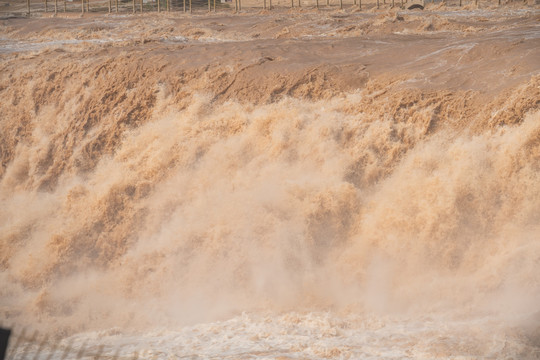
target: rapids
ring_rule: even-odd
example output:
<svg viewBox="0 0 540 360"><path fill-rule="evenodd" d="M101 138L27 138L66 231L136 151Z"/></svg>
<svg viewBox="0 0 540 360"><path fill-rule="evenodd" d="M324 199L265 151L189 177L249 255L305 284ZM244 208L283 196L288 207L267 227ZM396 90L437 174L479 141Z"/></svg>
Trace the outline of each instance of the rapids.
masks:
<svg viewBox="0 0 540 360"><path fill-rule="evenodd" d="M104 344L105 353L129 357L135 352L146 359L207 358L361 358L365 359L442 358L538 358L540 351L540 31L537 11L475 10L472 21L460 12L434 10L426 12L348 13L252 13L236 18L228 15L107 17L17 19L3 20L0 29L0 315L1 325L36 330L55 338L60 344L92 352ZM37 345L23 351L36 354Z"/></svg>

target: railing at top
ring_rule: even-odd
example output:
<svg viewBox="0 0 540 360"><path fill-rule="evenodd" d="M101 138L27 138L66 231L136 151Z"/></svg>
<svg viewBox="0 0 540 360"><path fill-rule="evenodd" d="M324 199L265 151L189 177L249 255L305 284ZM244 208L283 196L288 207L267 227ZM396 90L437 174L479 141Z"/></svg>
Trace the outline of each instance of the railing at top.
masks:
<svg viewBox="0 0 540 360"><path fill-rule="evenodd" d="M9 12L16 14L48 13L79 12L83 14L88 12L115 13L167 12L176 11L191 13L195 10L204 10L210 12L220 10L233 10L236 14L244 8L256 8L270 10L277 6L295 8L309 7L318 9L336 7L342 9L346 6L352 6L360 9L364 7L369 8L393 7L410 8L410 0L346 0L347 4L342 0L234 0L24 0L22 1L5 1L4 9L0 9L2 13ZM448 5L463 6L464 0L426 0L425 2L443 2ZM478 5L478 0L469 0L466 2ZM492 2L497 1L500 6L502 0L491 0ZM415 0L414 4L420 4L419 0ZM421 0L422 9L424 5L424 0Z"/></svg>
<svg viewBox="0 0 540 360"><path fill-rule="evenodd" d="M72 342L64 345L59 342L54 342L46 336L40 335L37 331L28 336L24 328L20 333L5 329L0 329L0 360L61 360L82 359L84 358L96 360L135 360L139 359L139 352L133 352L126 355L120 355L120 350L116 350L113 355L104 354L105 345L98 345L96 350L88 350L85 344L75 349Z"/></svg>
<svg viewBox="0 0 540 360"><path fill-rule="evenodd" d="M231 355L202 355L195 353L171 353L163 352L161 348L154 352L152 349L135 351L126 350L126 345L114 346L101 344L97 341L75 341L73 337L62 340L56 340L40 333L36 331L30 333L24 329L19 332L0 328L0 360L82 360L143 360L162 358L173 359L198 359L203 358L211 360L237 359L243 356ZM272 350L267 355L271 355ZM130 345L136 346L136 343Z"/></svg>

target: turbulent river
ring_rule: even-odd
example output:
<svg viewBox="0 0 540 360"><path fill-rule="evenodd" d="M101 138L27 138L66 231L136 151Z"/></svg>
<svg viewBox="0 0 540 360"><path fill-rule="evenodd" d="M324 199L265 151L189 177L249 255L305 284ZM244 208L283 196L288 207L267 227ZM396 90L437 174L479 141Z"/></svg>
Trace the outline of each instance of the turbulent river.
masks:
<svg viewBox="0 0 540 360"><path fill-rule="evenodd" d="M156 359L208 358L213 359L540 359L540 13L537 8L444 9L435 7L424 11L282 11L208 15L67 16L0 20L0 325L14 329L14 338L34 341L12 350L12 358L64 359L70 348L79 358Z"/></svg>

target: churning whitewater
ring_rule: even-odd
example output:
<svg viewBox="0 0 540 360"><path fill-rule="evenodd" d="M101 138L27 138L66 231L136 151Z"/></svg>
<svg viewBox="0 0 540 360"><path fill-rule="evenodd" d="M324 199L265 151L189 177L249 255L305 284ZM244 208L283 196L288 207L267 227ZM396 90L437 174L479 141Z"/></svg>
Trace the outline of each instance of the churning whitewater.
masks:
<svg viewBox="0 0 540 360"><path fill-rule="evenodd" d="M0 58L0 325L48 334L62 347L78 348L127 359L136 352L141 359L215 358L232 359L421 359L536 358L540 357L540 33L537 10L472 10L466 19L462 11L433 9L421 14L412 12L299 12L249 13L237 18L228 15L115 17L7 19L1 21ZM41 353L61 359L62 352L32 345L16 351L15 358Z"/></svg>

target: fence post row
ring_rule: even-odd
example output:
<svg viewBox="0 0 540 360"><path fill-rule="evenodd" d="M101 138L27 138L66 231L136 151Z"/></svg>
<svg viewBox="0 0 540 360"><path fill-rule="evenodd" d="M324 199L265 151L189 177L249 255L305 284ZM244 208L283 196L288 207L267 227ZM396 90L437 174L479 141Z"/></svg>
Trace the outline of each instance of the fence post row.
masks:
<svg viewBox="0 0 540 360"><path fill-rule="evenodd" d="M144 12L144 0L132 0L132 13L136 13L137 9L137 1L140 1L139 6L140 13ZM90 12L90 0L81 0L81 13ZM242 12L242 0L234 0L234 13ZM262 0L262 7L264 10L273 9L272 0ZM212 0L208 0L208 12L216 11L216 0ZM31 0L26 0L26 13L29 17L32 11ZM108 13L112 13L113 9L113 0L106 0ZM296 5L295 0L291 0L290 5L292 9L296 6L302 8L302 0L298 0ZM350 0L354 6L358 5L358 9L362 10L362 0ZM171 0L165 0L165 10L171 12ZM162 11L162 0L151 0L156 1L158 13ZM49 0L43 0L44 8L44 12L49 12ZM57 15L59 11L58 4L58 0L54 0L54 14ZM119 0L114 0L115 13L119 13ZM319 11L321 4L321 0L315 0L315 8ZM183 12L187 13L187 7L186 0L183 0L182 8ZM377 9L381 8L381 0L375 0L374 2ZM63 0L63 11L67 13L67 0ZM189 0L189 12L193 14L192 0ZM395 8L396 4L396 0L392 0L387 3L391 4L391 8ZM463 0L457 0L458 7L463 7L464 3ZM343 0L339 0L339 8L343 10L344 6ZM400 0L401 8L405 8L406 0ZM331 7L330 0L326 0L326 6ZM478 6L480 0L474 0L474 5ZM502 0L496 0L499 6L502 4ZM382 0L382 4L385 5L387 4L386 0ZM99 7L94 10L99 12ZM129 0L123 1L129 4ZM525 3L529 0L521 0ZM154 4L150 5L154 10Z"/></svg>

